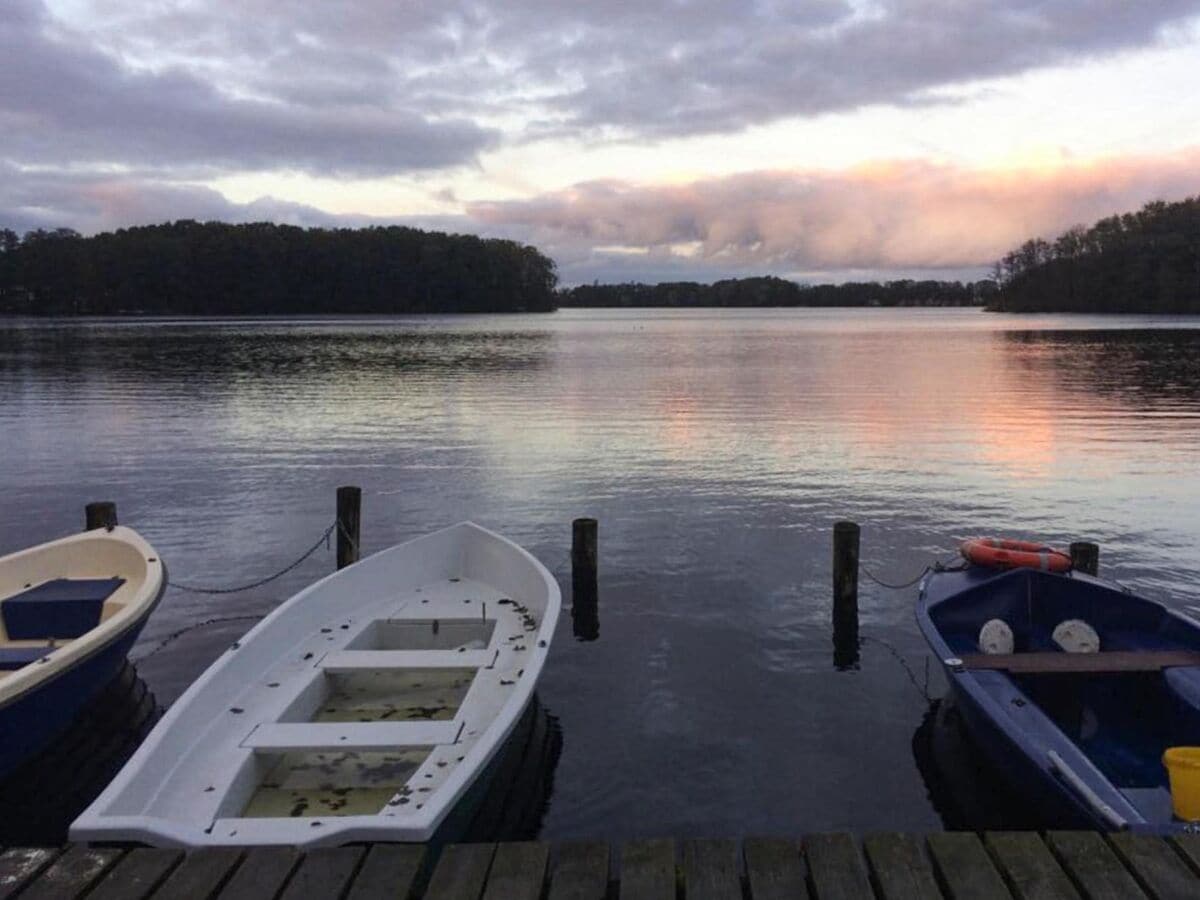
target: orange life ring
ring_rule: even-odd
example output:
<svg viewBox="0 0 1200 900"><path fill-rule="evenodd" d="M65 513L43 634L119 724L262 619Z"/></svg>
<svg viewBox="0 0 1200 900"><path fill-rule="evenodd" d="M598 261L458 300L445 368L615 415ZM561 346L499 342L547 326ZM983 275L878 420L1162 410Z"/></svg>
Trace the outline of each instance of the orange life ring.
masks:
<svg viewBox="0 0 1200 900"><path fill-rule="evenodd" d="M999 539L979 538L965 541L959 546L962 556L973 564L1002 569L1022 567L1032 568L1055 573L1062 573L1072 570L1072 561L1068 554L1035 542Z"/></svg>

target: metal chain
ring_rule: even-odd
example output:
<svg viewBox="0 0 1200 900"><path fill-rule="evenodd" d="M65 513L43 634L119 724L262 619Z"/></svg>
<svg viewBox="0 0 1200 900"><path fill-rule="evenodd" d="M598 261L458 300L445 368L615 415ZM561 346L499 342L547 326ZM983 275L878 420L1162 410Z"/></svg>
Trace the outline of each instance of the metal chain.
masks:
<svg viewBox="0 0 1200 900"><path fill-rule="evenodd" d="M207 594L228 594L240 592L264 585L279 578L297 567L315 553L323 544L328 548L329 538L335 529L339 529L339 523L335 521L323 533L316 543L299 558L278 572L248 584L225 588L205 587L170 581L169 586L188 593Z"/></svg>
<svg viewBox="0 0 1200 900"><path fill-rule="evenodd" d="M213 625L241 621L257 621L263 619L263 614L216 617L181 628L165 636L153 649L137 658L138 663L158 653L186 634L196 629Z"/></svg>
<svg viewBox="0 0 1200 900"><path fill-rule="evenodd" d="M915 673L909 663L895 646L881 638L869 635L861 635L860 639L863 644L874 643L884 648L899 664L905 672L908 680L927 703L932 700L929 691L929 655L924 655L924 684L919 683Z"/></svg>
<svg viewBox="0 0 1200 900"><path fill-rule="evenodd" d="M910 580L902 583L889 583L878 578L865 566L860 566L862 573L872 582L887 589L900 590L910 587L918 583L927 573L934 572L959 571L965 567L965 562L960 566L952 567L947 563L937 561L924 567L918 575Z"/></svg>

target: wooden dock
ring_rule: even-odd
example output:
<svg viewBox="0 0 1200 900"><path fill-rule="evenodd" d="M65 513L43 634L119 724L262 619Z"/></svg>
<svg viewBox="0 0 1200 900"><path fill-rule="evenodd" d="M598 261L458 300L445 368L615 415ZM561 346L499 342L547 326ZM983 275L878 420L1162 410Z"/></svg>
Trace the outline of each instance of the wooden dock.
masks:
<svg viewBox="0 0 1200 900"><path fill-rule="evenodd" d="M0 854L0 900L143 900L165 898L185 900L374 900L388 898L439 900L641 900L851 900L927 898L958 900L1058 900L1062 898L1179 900L1200 898L1200 834L1162 837L1128 834L999 832L982 834L950 832L923 836L882 832L858 839L846 834L819 834L800 839L638 840L615 848L603 843L518 843L450 845L429 873L422 845L347 846L300 853L290 848L208 849L187 853L172 850L69 847L62 849L11 848Z"/></svg>

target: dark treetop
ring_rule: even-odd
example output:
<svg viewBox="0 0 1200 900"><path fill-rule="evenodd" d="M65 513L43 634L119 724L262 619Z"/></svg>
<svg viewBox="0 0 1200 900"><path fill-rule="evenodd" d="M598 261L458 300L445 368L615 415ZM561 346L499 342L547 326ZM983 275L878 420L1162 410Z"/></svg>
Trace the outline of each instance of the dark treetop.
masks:
<svg viewBox="0 0 1200 900"><path fill-rule="evenodd" d="M182 220L173 223L124 229L85 238L68 229L29 232L22 237L0 228L0 313L51 315L93 314L210 315L269 314L438 313L554 310L557 278L554 262L535 249L511 241L429 232L399 226L358 229L309 229L266 223L235 225Z"/></svg>
<svg viewBox="0 0 1200 900"><path fill-rule="evenodd" d="M988 308L1013 312L1038 311L1200 314L1200 196L1174 203L1150 202L1138 212L1104 218L1089 228L1074 226L1052 242L1033 239L1007 254L995 267L1001 289Z"/></svg>
<svg viewBox="0 0 1200 900"><path fill-rule="evenodd" d="M689 282L664 283L653 285L640 284L594 285L580 286L560 292L559 305L565 307L779 307L914 306L959 306L982 305L996 287L990 280L971 283L902 280L883 283L851 283L808 286L775 277L755 277L720 281L710 285Z"/></svg>

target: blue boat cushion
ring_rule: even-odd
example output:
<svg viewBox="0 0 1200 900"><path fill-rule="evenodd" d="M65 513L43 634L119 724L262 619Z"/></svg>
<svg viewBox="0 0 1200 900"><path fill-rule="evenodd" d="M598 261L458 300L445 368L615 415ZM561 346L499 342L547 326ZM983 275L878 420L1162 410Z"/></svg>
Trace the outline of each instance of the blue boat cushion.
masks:
<svg viewBox="0 0 1200 900"><path fill-rule="evenodd" d="M53 651L51 647L19 647L17 648L0 648L0 671L10 671L20 669Z"/></svg>
<svg viewBox="0 0 1200 900"><path fill-rule="evenodd" d="M114 577L106 579L57 579L49 581L6 599L0 604L8 637L13 640L41 640L77 638L99 624L104 601L124 583L125 579Z"/></svg>

